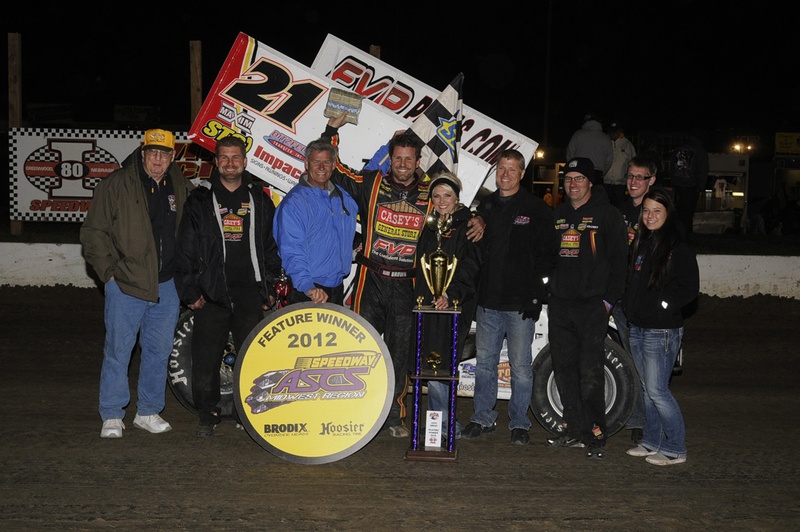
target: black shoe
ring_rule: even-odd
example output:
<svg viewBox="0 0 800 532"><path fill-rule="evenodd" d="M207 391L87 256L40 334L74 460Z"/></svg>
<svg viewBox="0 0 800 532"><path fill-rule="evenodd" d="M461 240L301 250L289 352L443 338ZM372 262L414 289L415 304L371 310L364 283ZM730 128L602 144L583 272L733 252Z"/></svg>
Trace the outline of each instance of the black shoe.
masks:
<svg viewBox="0 0 800 532"><path fill-rule="evenodd" d="M198 437L209 437L213 436L217 424L211 423L200 422L197 427L194 434Z"/></svg>
<svg viewBox="0 0 800 532"><path fill-rule="evenodd" d="M485 427L475 422L471 422L462 430L461 437L464 439L474 439L479 437L483 435L495 432L497 427L496 423L492 424L491 426Z"/></svg>
<svg viewBox="0 0 800 532"><path fill-rule="evenodd" d="M587 448L587 456L589 459L602 460L604 457L604 445L597 441L593 441Z"/></svg>
<svg viewBox="0 0 800 532"><path fill-rule="evenodd" d="M560 435L562 436L548 438L546 441L548 445L553 447L572 448L581 448L585 447L585 444L581 442L578 438L574 438L566 435Z"/></svg>
<svg viewBox="0 0 800 532"><path fill-rule="evenodd" d="M637 445L642 441L643 437L643 429L639 428L634 428L632 429L631 430L631 441L636 445Z"/></svg>
<svg viewBox="0 0 800 532"><path fill-rule="evenodd" d="M527 445L530 440L529 431L521 428L516 428L511 431L511 444L516 445Z"/></svg>

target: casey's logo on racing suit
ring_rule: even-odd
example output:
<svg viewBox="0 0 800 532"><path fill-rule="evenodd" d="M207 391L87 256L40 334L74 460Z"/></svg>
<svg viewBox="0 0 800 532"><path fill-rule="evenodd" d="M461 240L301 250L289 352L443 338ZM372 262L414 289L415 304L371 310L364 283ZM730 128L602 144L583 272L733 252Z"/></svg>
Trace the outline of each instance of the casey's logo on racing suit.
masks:
<svg viewBox="0 0 800 532"><path fill-rule="evenodd" d="M393 239L400 239L415 242L417 241L424 222L424 214L405 201L398 201L393 203L379 205L377 212L377 217L375 227L376 232Z"/></svg>

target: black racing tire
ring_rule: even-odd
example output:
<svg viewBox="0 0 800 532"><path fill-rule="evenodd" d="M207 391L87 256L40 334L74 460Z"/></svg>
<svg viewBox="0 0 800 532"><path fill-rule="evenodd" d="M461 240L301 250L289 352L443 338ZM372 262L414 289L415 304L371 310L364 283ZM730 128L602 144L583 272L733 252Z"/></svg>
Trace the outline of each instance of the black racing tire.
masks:
<svg viewBox="0 0 800 532"><path fill-rule="evenodd" d="M179 316L174 339L173 350L170 356L168 374L168 384L175 396L182 405L193 413L197 414L192 395L192 362L191 351L193 331L193 311L187 310ZM236 351L231 337L225 350L220 355L220 401L218 405L222 418L233 418L235 413L234 392L234 366L225 363L226 358L230 360L230 355L235 361Z"/></svg>
<svg viewBox="0 0 800 532"><path fill-rule="evenodd" d="M639 393L640 383L632 358L618 343L607 337L605 341L605 390L606 412L606 430L610 436L622 429L630 416ZM564 422L563 417L563 409L554 376L549 343L541 351L536 357L533 364L534 376L534 384L531 402L531 410L540 425L553 435L559 435Z"/></svg>

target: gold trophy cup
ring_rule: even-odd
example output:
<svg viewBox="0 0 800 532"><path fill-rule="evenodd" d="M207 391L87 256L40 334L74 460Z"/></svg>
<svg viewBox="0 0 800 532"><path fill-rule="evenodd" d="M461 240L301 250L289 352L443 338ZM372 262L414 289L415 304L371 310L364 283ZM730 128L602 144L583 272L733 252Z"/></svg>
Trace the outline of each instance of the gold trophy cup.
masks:
<svg viewBox="0 0 800 532"><path fill-rule="evenodd" d="M450 230L452 226L452 218L447 214L440 215L434 211L429 214L426 219L426 224L429 229L436 232L437 240L437 250L421 258L422 269L425 280L435 299L444 294L453 278L457 264L457 257L452 257L442 250L441 242L442 234Z"/></svg>

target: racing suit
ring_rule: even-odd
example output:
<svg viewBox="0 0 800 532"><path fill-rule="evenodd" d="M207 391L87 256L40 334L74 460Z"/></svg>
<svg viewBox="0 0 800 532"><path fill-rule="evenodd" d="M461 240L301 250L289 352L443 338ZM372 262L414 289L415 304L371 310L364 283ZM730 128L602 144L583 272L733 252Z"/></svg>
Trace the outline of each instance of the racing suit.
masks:
<svg viewBox="0 0 800 532"><path fill-rule="evenodd" d="M345 190L357 201L364 245L356 257L357 267L355 286L352 297L352 310L366 319L383 337L392 358L395 377L395 396L385 427L402 425L405 417L404 398L408 389L407 374L411 364L415 326L412 310L415 304L414 287L417 245L429 208L429 176L420 174L407 186L397 185L389 175L384 175L380 170L357 172L337 160L331 180ZM339 144L338 131L328 125L323 136L329 138L335 147Z"/></svg>

